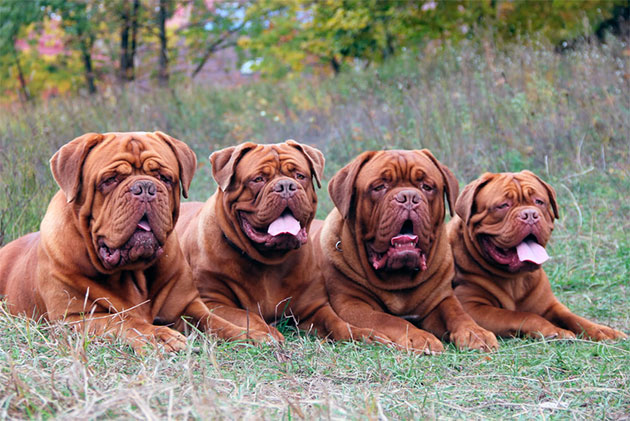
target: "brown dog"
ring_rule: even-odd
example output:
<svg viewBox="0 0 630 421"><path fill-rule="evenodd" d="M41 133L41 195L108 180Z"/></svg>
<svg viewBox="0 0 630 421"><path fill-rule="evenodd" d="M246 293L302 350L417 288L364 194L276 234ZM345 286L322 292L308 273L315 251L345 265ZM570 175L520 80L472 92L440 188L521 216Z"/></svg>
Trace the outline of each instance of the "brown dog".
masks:
<svg viewBox="0 0 630 421"><path fill-rule="evenodd" d="M309 228L315 215L317 200L312 178L319 184L324 165L323 155L317 149L289 140L282 144L262 145L247 143L217 151L211 155L212 172L220 188L204 203L185 203L182 207L182 216L176 228L180 236L183 251L193 270L195 280L204 301L213 312L240 327L251 339L259 341L283 340L283 335L275 328L267 324L285 316L295 317L302 329L315 329L319 335L340 339L370 336L370 330L353 329L333 312L328 302L322 277L315 265L312 245L308 238ZM232 338L228 335L220 335L227 340Z"/></svg>
<svg viewBox="0 0 630 421"><path fill-rule="evenodd" d="M329 191L336 208L327 217L319 234L318 254L325 274L327 288L333 308L342 318L357 326L374 330L376 336L391 342L399 347L424 352L442 352L443 346L438 337L446 336L460 347L490 350L498 347L495 336L477 325L464 311L454 296L451 284L454 275L453 260L444 227L445 209L445 194L450 207L459 193L457 181L451 171L443 165L427 150L405 151L364 152L338 172L329 182Z"/></svg>
<svg viewBox="0 0 630 421"><path fill-rule="evenodd" d="M80 330L87 329L96 334L112 333L122 335L139 352L145 343L161 343L169 352L185 347L185 337L171 328L154 325L154 320L182 325L181 315L189 316L205 330L225 329L236 334L238 329L210 313L201 300L192 280L190 269L183 258L176 235L172 231L179 214L180 182L185 196L196 166L195 154L185 144L161 132L149 133L128 133L86 134L64 145L51 159L52 172L61 189L51 200L39 232L31 233L12 242L0 250L0 294L4 295L11 313L52 320L64 320Z"/></svg>
<svg viewBox="0 0 630 421"><path fill-rule="evenodd" d="M553 295L548 278L541 266L548 256L544 248L550 238L558 213L555 190L530 171L523 171L518 173L485 174L465 187L456 204L456 216L447 226L449 238L453 250L456 266L455 293L467 312L482 326L501 336L517 335L572 338L581 333L594 340L613 339L627 337L623 333L575 315Z"/></svg>

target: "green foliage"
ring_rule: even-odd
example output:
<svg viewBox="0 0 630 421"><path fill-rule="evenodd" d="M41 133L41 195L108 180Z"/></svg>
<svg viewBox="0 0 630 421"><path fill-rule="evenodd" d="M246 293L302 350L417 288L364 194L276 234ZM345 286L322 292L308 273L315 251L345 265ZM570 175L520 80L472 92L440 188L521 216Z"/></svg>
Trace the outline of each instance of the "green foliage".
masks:
<svg viewBox="0 0 630 421"><path fill-rule="evenodd" d="M513 0L451 0L447 1L385 0L246 0L209 2L205 0L163 0L168 17L176 17L176 26L167 26L167 51L169 71L176 81L196 76L217 51L235 47L241 63L250 62L252 68L274 78L296 77L301 73L336 73L373 65L410 52L422 55L436 48L446 48L463 40L475 40L481 44L496 44L508 49L520 40L535 37L555 45L565 41L569 43L600 30L599 24L622 10L628 11L628 0L565 0L543 1ZM161 50L158 38L159 24L156 0L120 0L105 2L93 0L0 0L0 79L5 95L5 102L15 100L18 91L23 98L53 95L81 91L95 92L97 83L105 87L115 82L124 83L137 77L150 80L158 78L156 62ZM26 40L35 45L41 35L51 35L63 41L64 51L56 56L39 55L34 45L27 51L17 51L14 46L17 40ZM129 24L137 22L136 46L123 47L122 34L130 35ZM120 71L123 62L130 66ZM54 32L58 25L62 33Z"/></svg>

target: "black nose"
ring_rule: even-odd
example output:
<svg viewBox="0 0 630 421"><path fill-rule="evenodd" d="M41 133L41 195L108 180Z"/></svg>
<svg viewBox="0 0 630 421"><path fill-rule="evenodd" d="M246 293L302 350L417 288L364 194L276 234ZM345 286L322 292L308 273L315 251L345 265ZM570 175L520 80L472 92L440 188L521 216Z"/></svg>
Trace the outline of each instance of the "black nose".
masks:
<svg viewBox="0 0 630 421"><path fill-rule="evenodd" d="M292 180L287 179L283 179L274 184L273 191L279 194L283 198L287 199L293 196L297 190L297 183Z"/></svg>
<svg viewBox="0 0 630 421"><path fill-rule="evenodd" d="M540 216L539 212L535 209L526 209L520 211L518 216L521 221L528 224L532 225L538 222Z"/></svg>
<svg viewBox="0 0 630 421"><path fill-rule="evenodd" d="M156 185L152 181L148 180L140 180L132 184L130 188L130 192L132 193L133 197L141 201L148 202L154 200L156 195Z"/></svg>
<svg viewBox="0 0 630 421"><path fill-rule="evenodd" d="M408 208L414 207L419 204L421 200L419 192L415 190L411 189L405 189L407 190L402 190L398 192L395 196L395 200L402 205Z"/></svg>

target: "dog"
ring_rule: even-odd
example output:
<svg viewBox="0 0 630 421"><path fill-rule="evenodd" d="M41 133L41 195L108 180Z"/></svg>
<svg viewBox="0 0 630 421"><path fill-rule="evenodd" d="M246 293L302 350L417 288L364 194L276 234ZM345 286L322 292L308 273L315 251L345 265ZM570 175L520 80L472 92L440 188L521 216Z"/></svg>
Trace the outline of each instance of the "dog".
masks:
<svg viewBox="0 0 630 421"><path fill-rule="evenodd" d="M180 316L190 317L189 323L199 324L206 331L227 330L236 335L239 330L211 313L200 299L173 229L179 213L180 185L185 197L196 167L195 153L182 142L160 131L153 133L88 133L71 141L59 149L50 160L52 173L60 188L51 201L41 224L40 230L17 239L0 249L0 294L5 296L9 312L52 321L64 321L82 332L86 330L97 335L120 335L140 354L146 344L161 345L167 352L185 348L186 338L173 328L156 324L170 324L181 330L186 324Z"/></svg>
<svg viewBox="0 0 630 421"><path fill-rule="evenodd" d="M475 323L464 311L454 295L451 284L454 276L453 260L444 227L445 209L445 196L451 208L458 194L458 183L452 172L425 149L364 152L334 175L329 184L329 193L336 207L328 216L320 230L313 234L318 245L316 252L325 276L325 282L332 306L342 319L359 327L374 330L373 335L404 349L428 353L441 353L444 348L439 338L445 337L461 348L471 348L489 351L499 347L495 336Z"/></svg>
<svg viewBox="0 0 630 421"><path fill-rule="evenodd" d="M316 213L317 199L313 178L319 187L324 165L324 155L317 149L291 140L279 144L265 145L248 142L214 152L210 157L213 176L219 186L216 191L205 203L191 202L183 204L181 218L176 227L186 259L191 265L195 281L204 302L214 313L241 328L249 340L256 342L284 341L283 334L270 324L286 316L295 319L300 328L337 340L364 338L370 340L371 331L356 328L343 321L330 307L320 271L315 265L312 243L309 239L309 230ZM221 335L226 339L233 339L229 336Z"/></svg>
<svg viewBox="0 0 630 421"><path fill-rule="evenodd" d="M483 327L502 337L521 335L530 337L561 338L574 338L577 333L594 340L617 339L627 337L624 333L575 315L554 296L547 276L541 265L549 258L546 247L554 227L554 221L559 216L555 190L531 171L522 171L517 173L486 173L465 187L456 204L456 216L448 223L447 230L456 265L455 293L467 312Z"/></svg>

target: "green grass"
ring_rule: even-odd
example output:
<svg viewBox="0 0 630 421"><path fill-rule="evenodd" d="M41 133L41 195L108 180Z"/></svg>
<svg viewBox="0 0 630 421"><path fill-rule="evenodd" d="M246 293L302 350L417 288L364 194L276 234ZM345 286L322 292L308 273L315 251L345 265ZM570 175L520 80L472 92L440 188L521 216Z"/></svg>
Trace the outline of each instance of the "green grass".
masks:
<svg viewBox="0 0 630 421"><path fill-rule="evenodd" d="M603 47L589 46L562 56L541 45L516 46L508 53L466 45L416 59L408 56L379 68L322 80L311 78L272 84L264 81L225 89L182 84L172 92L128 87L126 91L111 90L94 98L59 99L46 104L2 110L0 120L0 245L36 229L56 188L46 162L59 146L87 131L163 130L189 143L197 151L200 164L191 189L191 200L205 200L214 189L207 156L218 148L244 141L275 142L290 138L320 147L327 157L326 180L359 152L370 149L427 147L456 173L462 186L485 171L532 169L554 185L562 212L548 249L553 258L545 267L557 296L576 313L630 332L630 221L630 67L627 44L617 41ZM361 343L329 343L281 325L288 342L280 346L256 346L223 342L191 332L188 349L173 356L150 350L143 356L135 355L124 343L74 335L65 327L40 324L0 313L0 418L22 419L79 418L206 419L210 418L335 419L462 418L538 418L621 419L630 414L630 341L616 342L503 340L499 352L487 355L447 348L441 356L426 357ZM332 207L325 188L320 191L319 217L323 217Z"/></svg>

